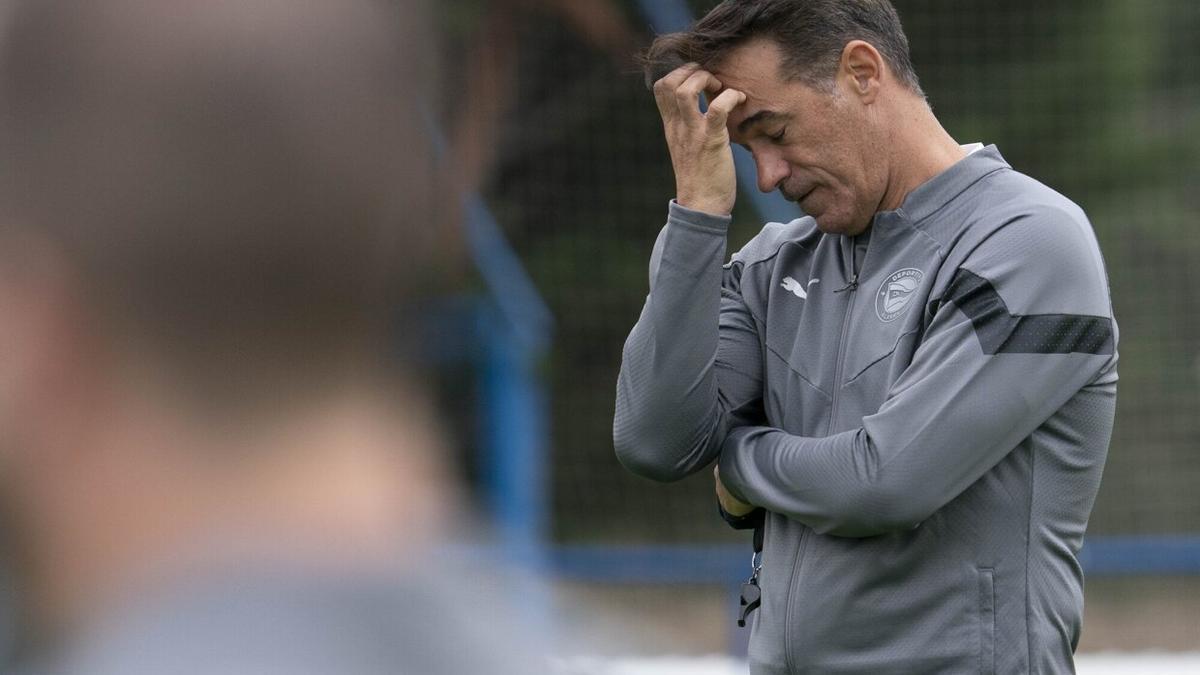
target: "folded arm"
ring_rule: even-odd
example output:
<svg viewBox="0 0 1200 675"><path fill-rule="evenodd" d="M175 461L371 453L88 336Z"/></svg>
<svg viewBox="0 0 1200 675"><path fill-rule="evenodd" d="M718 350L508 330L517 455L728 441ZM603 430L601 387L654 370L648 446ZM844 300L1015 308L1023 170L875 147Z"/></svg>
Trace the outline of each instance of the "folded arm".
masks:
<svg viewBox="0 0 1200 675"><path fill-rule="evenodd" d="M1115 332L1100 258L1078 252L1078 233L1033 218L1007 226L979 247L956 271L909 366L895 383L879 411L862 419L862 427L824 438L798 437L770 427L747 427L731 431L721 450L720 474L729 490L742 500L796 519L823 533L860 538L914 527L974 483L1080 390L1106 372L1115 377ZM1014 263L1013 251L1038 251Z"/></svg>
<svg viewBox="0 0 1200 675"><path fill-rule="evenodd" d="M632 472L659 481L678 480L700 469L715 458L729 429L742 425L761 422L762 373L761 350L756 325L740 296L740 263L722 266L729 218L695 212L672 203L668 221L656 243L650 264L650 291L640 317L625 343L617 388L613 438L618 458Z"/></svg>

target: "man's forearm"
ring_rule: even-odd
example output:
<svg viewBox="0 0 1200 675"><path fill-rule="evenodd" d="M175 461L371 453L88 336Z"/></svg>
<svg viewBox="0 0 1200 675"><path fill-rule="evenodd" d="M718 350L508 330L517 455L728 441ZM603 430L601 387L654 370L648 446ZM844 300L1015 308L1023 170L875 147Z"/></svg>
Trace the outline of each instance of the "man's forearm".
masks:
<svg viewBox="0 0 1200 675"><path fill-rule="evenodd" d="M996 465L1077 392L1105 371L1107 355L1075 352L1051 353L1045 350L1012 351L999 355L986 353L977 337L974 322L952 305L941 310L931 326L926 341L877 413L863 417L861 427L823 438L801 437L771 427L744 427L730 431L721 448L720 474L728 490L738 499L790 517L820 532L843 536L861 537L914 528Z"/></svg>
<svg viewBox="0 0 1200 675"><path fill-rule="evenodd" d="M630 471L658 480L678 480L707 464L719 450L721 419L718 387L714 367L718 348L721 305L722 267L729 216L712 216L671 204L668 221L656 243L650 266L650 291L641 315L625 345L617 390L614 441L619 459Z"/></svg>
<svg viewBox="0 0 1200 675"><path fill-rule="evenodd" d="M771 427L745 427L731 431L724 442L721 454L720 474L725 486L736 498L807 524L818 532L849 537L872 536L899 529L908 529L917 523L905 521L904 497L891 494L874 464L878 461L870 439L862 428L822 438L795 436Z"/></svg>

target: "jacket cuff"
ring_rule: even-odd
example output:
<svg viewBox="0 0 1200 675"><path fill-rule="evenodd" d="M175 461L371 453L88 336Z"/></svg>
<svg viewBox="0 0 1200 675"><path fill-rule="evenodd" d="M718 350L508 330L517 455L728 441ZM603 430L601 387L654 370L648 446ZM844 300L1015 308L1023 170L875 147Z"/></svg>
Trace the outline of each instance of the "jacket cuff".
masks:
<svg viewBox="0 0 1200 675"><path fill-rule="evenodd" d="M761 508L757 508L744 516L734 516L725 511L718 502L718 509L721 516L734 530L745 530L757 528L763 525L765 517L765 510Z"/></svg>
<svg viewBox="0 0 1200 675"><path fill-rule="evenodd" d="M726 233L732 221L732 215L716 215L683 207L673 199L669 203L668 223L680 224L722 234Z"/></svg>

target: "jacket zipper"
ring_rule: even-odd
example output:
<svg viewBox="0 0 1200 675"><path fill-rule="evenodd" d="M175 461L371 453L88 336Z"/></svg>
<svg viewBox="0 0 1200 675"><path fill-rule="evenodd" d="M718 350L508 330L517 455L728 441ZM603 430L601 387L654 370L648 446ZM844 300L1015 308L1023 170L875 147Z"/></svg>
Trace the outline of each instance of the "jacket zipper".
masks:
<svg viewBox="0 0 1200 675"><path fill-rule="evenodd" d="M838 406L840 398L841 381L845 357L845 348L857 290L859 285L859 273L856 262L857 236L850 240L850 277L846 285L834 291L836 293L849 292L848 300L839 342L832 395L830 424L827 432L832 433L837 417ZM789 672L794 672L795 668L792 656L792 633L791 626L798 576L809 532L806 526L802 531L793 565L791 577L789 581L787 600L785 604L784 633L784 648L785 664ZM871 242L867 242L867 253Z"/></svg>
<svg viewBox="0 0 1200 675"><path fill-rule="evenodd" d="M844 318L837 354L837 360L833 385L830 423L827 433L832 434L836 423L845 357L845 349L857 291L859 284L859 273L856 260L857 236L850 241L850 271L851 275L848 284L835 292L849 292L846 311ZM867 248L871 245L868 241Z"/></svg>

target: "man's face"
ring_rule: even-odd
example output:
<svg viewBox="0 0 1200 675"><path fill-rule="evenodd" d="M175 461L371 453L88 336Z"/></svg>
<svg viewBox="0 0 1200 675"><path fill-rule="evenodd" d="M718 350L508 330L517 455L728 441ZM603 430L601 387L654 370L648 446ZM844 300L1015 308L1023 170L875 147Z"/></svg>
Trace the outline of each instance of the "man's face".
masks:
<svg viewBox="0 0 1200 675"><path fill-rule="evenodd" d="M807 214L813 216L822 232L854 235L866 230L879 206L887 186L886 159L879 150L882 142L869 108L855 95L849 79L838 73L831 92L819 90L797 81L786 81L781 75L781 51L773 41L759 38L733 50L711 70L724 87L745 92L747 100L730 114L728 124L731 140L749 149L756 163L759 189L767 193L778 188L787 199L797 202Z"/></svg>

